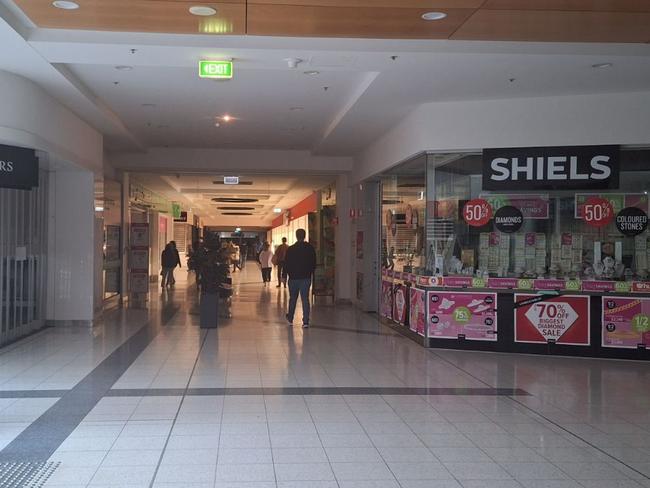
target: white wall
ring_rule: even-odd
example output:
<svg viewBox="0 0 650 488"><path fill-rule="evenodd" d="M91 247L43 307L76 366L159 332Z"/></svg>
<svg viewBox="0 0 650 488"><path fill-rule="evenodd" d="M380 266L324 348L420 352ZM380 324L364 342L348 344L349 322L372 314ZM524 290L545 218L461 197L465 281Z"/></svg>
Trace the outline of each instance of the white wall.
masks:
<svg viewBox="0 0 650 488"><path fill-rule="evenodd" d="M44 151L57 158L101 174L103 162L103 140L102 135L49 95L37 85L28 79L0 70L0 143L32 148Z"/></svg>
<svg viewBox="0 0 650 488"><path fill-rule="evenodd" d="M427 150L438 151L479 150L488 147L505 147L606 144L639 145L650 144L650 92L586 95L457 102L432 103L419 106L396 126L364 151L357 159L353 172L352 182L361 181L407 159L414 154Z"/></svg>
<svg viewBox="0 0 650 488"><path fill-rule="evenodd" d="M159 148L150 148L146 153L122 153L110 155L111 164L117 169L145 172L158 171L172 172L181 171L199 171L203 170L218 171L232 170L240 172L297 172L301 174L318 173L316 174L346 172L351 170L353 165L353 159L348 157L315 156L306 151L222 149L182 148Z"/></svg>
<svg viewBox="0 0 650 488"><path fill-rule="evenodd" d="M48 285L46 321L82 321L90 323L93 318L94 264L94 229L95 225L94 204L94 176L90 171L59 170L51 173L49 181L48 232Z"/></svg>

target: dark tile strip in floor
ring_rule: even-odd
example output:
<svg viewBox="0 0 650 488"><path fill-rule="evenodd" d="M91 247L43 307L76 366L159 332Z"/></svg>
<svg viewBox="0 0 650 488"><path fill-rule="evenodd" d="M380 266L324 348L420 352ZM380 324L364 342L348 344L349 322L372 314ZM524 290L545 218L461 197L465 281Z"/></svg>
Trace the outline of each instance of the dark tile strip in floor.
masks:
<svg viewBox="0 0 650 488"><path fill-rule="evenodd" d="M5 391L0 391L0 398L16 398L20 399L25 398L59 398L63 396L69 392L69 390L9 390Z"/></svg>
<svg viewBox="0 0 650 488"><path fill-rule="evenodd" d="M259 395L357 395L373 395L458 396L531 396L526 390L503 388L420 388L398 387L310 387L260 388L253 387L249 388L191 388L185 389L181 388L159 389L111 389L106 396L114 397L165 396L236 396Z"/></svg>
<svg viewBox="0 0 650 488"><path fill-rule="evenodd" d="M107 393L115 383L151 342L161 329L155 320L141 328L120 346L72 389L68 391L50 408L46 412L23 431L0 452L0 463L29 461L36 462L46 462L61 444L77 427L82 420ZM171 306L161 309L161 324L167 323L179 309Z"/></svg>

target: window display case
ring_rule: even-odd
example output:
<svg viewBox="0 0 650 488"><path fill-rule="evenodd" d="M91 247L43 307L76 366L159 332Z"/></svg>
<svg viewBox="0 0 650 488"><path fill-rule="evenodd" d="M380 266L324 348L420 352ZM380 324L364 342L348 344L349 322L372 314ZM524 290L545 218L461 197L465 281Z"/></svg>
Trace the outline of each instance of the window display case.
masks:
<svg viewBox="0 0 650 488"><path fill-rule="evenodd" d="M411 290L426 291L426 327L422 335L426 345L472 349L649 359L650 338L650 234L648 230L650 175L650 150L627 150L614 146L489 149L479 153L431 154L414 159L383 177L382 230L383 253L382 300L391 300L392 320L416 331L409 323ZM405 223L408 208L416 208L420 213L417 227ZM394 311L405 300L407 309ZM382 307L385 317L389 306Z"/></svg>

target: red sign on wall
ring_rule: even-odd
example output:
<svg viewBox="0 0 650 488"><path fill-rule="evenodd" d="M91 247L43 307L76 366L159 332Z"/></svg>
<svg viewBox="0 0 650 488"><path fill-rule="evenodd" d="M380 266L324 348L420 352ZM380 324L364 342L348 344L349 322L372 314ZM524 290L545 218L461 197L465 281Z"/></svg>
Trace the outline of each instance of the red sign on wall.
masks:
<svg viewBox="0 0 650 488"><path fill-rule="evenodd" d="M561 295L515 309L515 342L526 343L554 343L568 345L590 345L590 312L588 296L568 295ZM538 296L531 294L515 294L515 303Z"/></svg>
<svg viewBox="0 0 650 488"><path fill-rule="evenodd" d="M614 210L612 204L606 199L598 197L590 197L585 203L582 210L583 220L589 225L593 227L604 227L610 224L614 218Z"/></svg>

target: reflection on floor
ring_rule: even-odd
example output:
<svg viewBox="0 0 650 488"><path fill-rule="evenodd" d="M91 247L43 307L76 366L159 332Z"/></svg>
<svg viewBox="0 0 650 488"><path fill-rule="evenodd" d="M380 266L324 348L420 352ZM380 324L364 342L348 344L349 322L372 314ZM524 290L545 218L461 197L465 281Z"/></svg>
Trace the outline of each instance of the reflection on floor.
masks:
<svg viewBox="0 0 650 488"><path fill-rule="evenodd" d="M426 350L377 323L376 318L347 306L318 305L314 309L311 330L288 326L283 318L287 299L286 290L262 286L258 269L251 263L243 273L235 273L234 318L209 331L198 329L197 300L191 281L168 292L153 288L148 310L122 309L110 312L94 330L48 329L0 351L0 480L12 462L59 463L44 486L76 487L361 488L629 488L650 487L650 367L642 363L432 350Z"/></svg>

